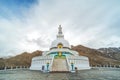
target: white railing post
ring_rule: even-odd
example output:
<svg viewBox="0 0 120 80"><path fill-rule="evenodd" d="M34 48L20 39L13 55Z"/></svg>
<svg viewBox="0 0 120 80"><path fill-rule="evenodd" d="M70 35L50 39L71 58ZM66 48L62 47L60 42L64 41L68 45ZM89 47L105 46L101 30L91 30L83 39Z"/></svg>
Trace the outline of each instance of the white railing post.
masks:
<svg viewBox="0 0 120 80"><path fill-rule="evenodd" d="M4 71L5 70L7 69L5 65Z"/></svg>
<svg viewBox="0 0 120 80"><path fill-rule="evenodd" d="M13 69L12 65L11 67L11 71Z"/></svg>

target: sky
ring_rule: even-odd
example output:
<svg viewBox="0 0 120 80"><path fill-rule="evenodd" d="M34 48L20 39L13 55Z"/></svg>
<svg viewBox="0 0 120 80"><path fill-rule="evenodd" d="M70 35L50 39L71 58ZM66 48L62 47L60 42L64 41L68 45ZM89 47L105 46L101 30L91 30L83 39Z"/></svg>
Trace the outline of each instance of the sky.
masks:
<svg viewBox="0 0 120 80"><path fill-rule="evenodd" d="M52 41L56 39L56 37L58 30L58 26L61 24L63 31L65 39L69 41L70 45L84 45L84 46L96 49L100 48L109 47L120 47L120 4L120 0L0 0L0 57L10 56L14 56L23 52L32 52L36 50L43 50L41 51L49 50Z"/></svg>

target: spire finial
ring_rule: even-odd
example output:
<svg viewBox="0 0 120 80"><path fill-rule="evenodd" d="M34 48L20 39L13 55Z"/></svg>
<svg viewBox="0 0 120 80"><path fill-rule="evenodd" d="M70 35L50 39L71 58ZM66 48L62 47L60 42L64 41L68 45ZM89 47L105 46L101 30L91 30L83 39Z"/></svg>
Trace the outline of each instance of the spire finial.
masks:
<svg viewBox="0 0 120 80"><path fill-rule="evenodd" d="M60 24L58 28L58 33L57 38L64 38L64 36L62 32L62 28Z"/></svg>
<svg viewBox="0 0 120 80"><path fill-rule="evenodd" d="M58 34L62 34L62 28L60 24L58 29L58 31L59 29Z"/></svg>
<svg viewBox="0 0 120 80"><path fill-rule="evenodd" d="M61 27L61 25L58 26Z"/></svg>

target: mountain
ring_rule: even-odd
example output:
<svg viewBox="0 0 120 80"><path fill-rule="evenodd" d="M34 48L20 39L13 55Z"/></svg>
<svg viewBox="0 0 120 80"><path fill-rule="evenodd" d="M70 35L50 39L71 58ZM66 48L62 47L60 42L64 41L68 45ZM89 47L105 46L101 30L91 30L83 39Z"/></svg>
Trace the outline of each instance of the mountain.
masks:
<svg viewBox="0 0 120 80"><path fill-rule="evenodd" d="M110 65L114 66L112 65L118 65L116 66L120 65L120 53L119 55L120 51L119 50L120 48L116 49L118 48L107 48L93 49L80 45L76 45L78 46L72 46L72 50L74 50L78 52L79 54L79 55L83 56L87 56L89 58L90 64L91 66L102 65ZM13 67L18 66L28 66L28 68L31 64L31 61L33 57L37 56L41 56L42 55L42 51L36 50L38 51L35 51L31 53L25 52L21 54L14 57L13 57L6 59L0 58L0 68L2 68L6 66L8 67L13 66Z"/></svg>
<svg viewBox="0 0 120 80"><path fill-rule="evenodd" d="M36 50L38 51L35 51L31 53L25 52L21 54L14 57L13 57L6 59L0 58L0 67L2 68L6 66L9 68L9 67L14 66L12 67L21 66L25 66L29 67L31 65L31 61L33 57L37 56L41 56L42 55L42 51Z"/></svg>
<svg viewBox="0 0 120 80"><path fill-rule="evenodd" d="M113 58L106 56L105 52L104 54L100 51L96 49L92 49L87 47L81 46L83 45L79 45L77 46L73 46L72 49L80 53L79 54L79 55L86 56L89 58L90 64L91 66L102 65L120 65L120 60L116 60L116 58ZM120 58L120 57L119 56L119 58Z"/></svg>
<svg viewBox="0 0 120 80"><path fill-rule="evenodd" d="M110 58L115 59L120 61L120 47L116 48L117 47L111 47L107 48L101 48L97 50L99 51L106 56Z"/></svg>

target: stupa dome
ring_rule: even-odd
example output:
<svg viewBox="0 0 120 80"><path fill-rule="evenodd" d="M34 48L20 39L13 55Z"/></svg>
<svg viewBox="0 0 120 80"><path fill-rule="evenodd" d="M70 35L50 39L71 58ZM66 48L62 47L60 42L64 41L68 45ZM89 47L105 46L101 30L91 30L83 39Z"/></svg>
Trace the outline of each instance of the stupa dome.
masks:
<svg viewBox="0 0 120 80"><path fill-rule="evenodd" d="M57 48L59 44L62 45L63 48L70 48L69 42L68 41L64 39L64 35L62 33L62 29L61 25L59 25L58 32L58 34L56 40L53 41L50 47L50 49Z"/></svg>
<svg viewBox="0 0 120 80"><path fill-rule="evenodd" d="M61 44L63 45L63 48L70 48L69 42L66 40L62 38L57 38L57 39L53 41L50 48L57 48L58 45Z"/></svg>

